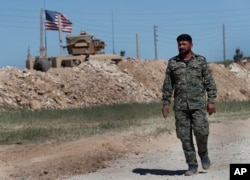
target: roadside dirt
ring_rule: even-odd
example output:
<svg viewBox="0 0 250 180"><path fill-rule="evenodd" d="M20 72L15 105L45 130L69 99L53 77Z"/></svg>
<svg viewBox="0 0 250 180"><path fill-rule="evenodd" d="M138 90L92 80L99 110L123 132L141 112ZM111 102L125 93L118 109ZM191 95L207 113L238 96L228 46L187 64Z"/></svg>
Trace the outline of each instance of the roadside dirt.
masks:
<svg viewBox="0 0 250 180"><path fill-rule="evenodd" d="M144 152L138 155L133 155L125 159L110 163L110 167L105 169L101 169L96 172L84 175L71 177L69 180L106 180L111 179L132 180L136 179L140 180L157 180L161 179L168 180L181 180L185 179L200 180L216 180L229 179L229 163L250 163L250 136L249 132L250 122L250 118L247 119L227 120L210 124L211 130L209 141L209 152L212 163L212 165L210 169L206 171L202 169L199 160L199 173L191 177L184 176L184 173L187 168L181 146L174 133L170 134L166 133L145 143L141 144L144 148Z"/></svg>
<svg viewBox="0 0 250 180"><path fill-rule="evenodd" d="M48 142L41 144L24 145L20 144L0 146L0 179L64 179L73 180L88 179L90 180L119 179L186 179L183 174L187 167L179 140L177 139L174 131L167 132L156 136L153 132L153 127L144 128L135 128L125 132L117 132L104 134L69 142ZM211 131L209 139L209 150L212 166L210 170L205 171L199 166L199 173L190 179L213 179L217 180L224 179L229 179L229 163L250 163L250 136L249 132L250 124L250 118L246 117L237 119L233 118L220 119L211 117L209 120ZM170 122L162 121L163 125Z"/></svg>

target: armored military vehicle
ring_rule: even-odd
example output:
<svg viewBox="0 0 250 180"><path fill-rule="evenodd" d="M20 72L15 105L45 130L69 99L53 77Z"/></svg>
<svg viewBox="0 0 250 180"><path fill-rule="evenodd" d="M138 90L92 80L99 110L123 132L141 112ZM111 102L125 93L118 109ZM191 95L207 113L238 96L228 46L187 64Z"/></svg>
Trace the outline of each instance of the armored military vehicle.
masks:
<svg viewBox="0 0 250 180"><path fill-rule="evenodd" d="M53 68L68 67L74 67L78 66L86 61L93 59L100 60L110 60L116 63L122 60L123 56L112 54L104 54L103 49L104 49L106 44L102 40L98 39L96 39L93 35L85 33L87 32L83 30L82 30L79 35L73 35L71 34L66 36L66 41L67 45L63 47L67 49L69 55L67 56L58 56L54 57L42 56L37 56L33 59L29 52L26 61L26 68L29 69L33 69L44 72L48 71L51 67Z"/></svg>

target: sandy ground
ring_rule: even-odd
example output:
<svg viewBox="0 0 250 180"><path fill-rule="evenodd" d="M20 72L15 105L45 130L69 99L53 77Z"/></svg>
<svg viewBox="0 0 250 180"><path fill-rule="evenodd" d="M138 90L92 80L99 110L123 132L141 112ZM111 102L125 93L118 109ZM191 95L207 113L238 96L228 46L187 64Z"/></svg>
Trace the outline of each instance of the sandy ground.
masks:
<svg viewBox="0 0 250 180"><path fill-rule="evenodd" d="M204 171L200 165L199 172L197 175L191 177L187 177L183 175L187 167L179 140L176 138L175 133L169 134L165 134L150 141L151 147L149 150L145 145L145 152L138 155L133 155L127 158L117 161L111 163L109 168L99 170L96 172L79 176L75 176L68 179L73 180L82 180L80 179L88 180L105 180L112 179L114 180L119 179L123 180L156 179L172 180L184 179L207 180L212 179L214 180L229 179L229 163L250 163L250 135L249 131L250 125L250 118L244 120L240 119L213 123L210 124L211 130L209 146L209 151L212 164L211 168L207 171Z"/></svg>
<svg viewBox="0 0 250 180"><path fill-rule="evenodd" d="M241 117L235 118L209 118L211 131L209 139L209 151L212 164L211 168L207 171L202 170L199 166L199 173L192 177L185 177L183 174L187 168L181 146L180 141L176 138L175 131L167 132L157 135L152 133L157 126L133 128L125 132L116 132L105 134L68 142L48 142L40 144L32 144L26 145L22 144L4 145L0 145L0 179L42 179L93 180L112 179L116 180L149 179L213 179L217 180L225 179L229 179L229 163L250 163L250 135L249 131L250 125L250 117ZM169 123L167 120L163 123Z"/></svg>

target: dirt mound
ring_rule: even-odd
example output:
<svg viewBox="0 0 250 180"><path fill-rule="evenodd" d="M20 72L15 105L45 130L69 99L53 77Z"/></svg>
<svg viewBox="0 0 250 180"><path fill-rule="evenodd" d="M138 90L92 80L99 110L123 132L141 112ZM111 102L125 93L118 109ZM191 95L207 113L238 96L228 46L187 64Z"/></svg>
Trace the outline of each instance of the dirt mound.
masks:
<svg viewBox="0 0 250 180"><path fill-rule="evenodd" d="M167 65L167 61L161 60L125 60L116 65L111 62L91 61L85 63L77 67L71 68L65 68L51 69L46 73L24 69L24 70L12 67L7 67L0 69L0 109L44 109L69 108L102 104L126 103L133 102L143 102L160 101L161 95L161 89ZM250 70L249 63L233 64L227 69L223 65L213 64L209 64L214 75L218 88L218 100L246 100L250 98L249 75Z"/></svg>
<svg viewBox="0 0 250 180"><path fill-rule="evenodd" d="M210 64L210 67L215 79L217 85L218 91L218 100L230 100L234 101L249 100L250 96L249 71L243 65L237 64L232 64L227 68L224 67L224 65L212 64ZM237 71L233 70L236 68L242 72L240 75L236 73Z"/></svg>
<svg viewBox="0 0 250 180"><path fill-rule="evenodd" d="M162 85L165 75L165 73L167 65L167 61L161 60L126 60L128 61L123 61L119 64L118 65L118 69L123 72L125 72L132 76L136 83L143 85L148 89L154 92L158 101L161 97L161 91Z"/></svg>

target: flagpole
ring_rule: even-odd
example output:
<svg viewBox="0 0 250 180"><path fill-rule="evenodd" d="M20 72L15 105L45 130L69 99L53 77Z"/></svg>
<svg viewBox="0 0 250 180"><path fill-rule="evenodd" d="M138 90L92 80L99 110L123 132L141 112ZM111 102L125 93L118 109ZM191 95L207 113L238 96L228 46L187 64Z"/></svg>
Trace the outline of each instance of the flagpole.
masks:
<svg viewBox="0 0 250 180"><path fill-rule="evenodd" d="M43 30L44 34L45 48L45 57L49 56L48 55L47 48L47 36L45 26L43 21ZM43 4L44 8L43 11L44 9L43 14L43 19L45 19L44 15L45 7L45 0L44 1L44 6Z"/></svg>
<svg viewBox="0 0 250 180"><path fill-rule="evenodd" d="M45 56L47 57L48 56L47 45L47 36L45 27L44 28L45 41Z"/></svg>
<svg viewBox="0 0 250 180"><path fill-rule="evenodd" d="M45 48L44 50L43 34L44 29L42 28L44 28L43 25L44 24L43 17L43 10L41 7L40 16L40 56L44 56L44 52Z"/></svg>
<svg viewBox="0 0 250 180"><path fill-rule="evenodd" d="M59 41L60 51L60 55L62 55L62 50L63 52L62 46L63 48L62 43L62 34L61 21L61 14L58 14L59 18L58 16L59 23L58 24L59 28L58 26L59 30Z"/></svg>

